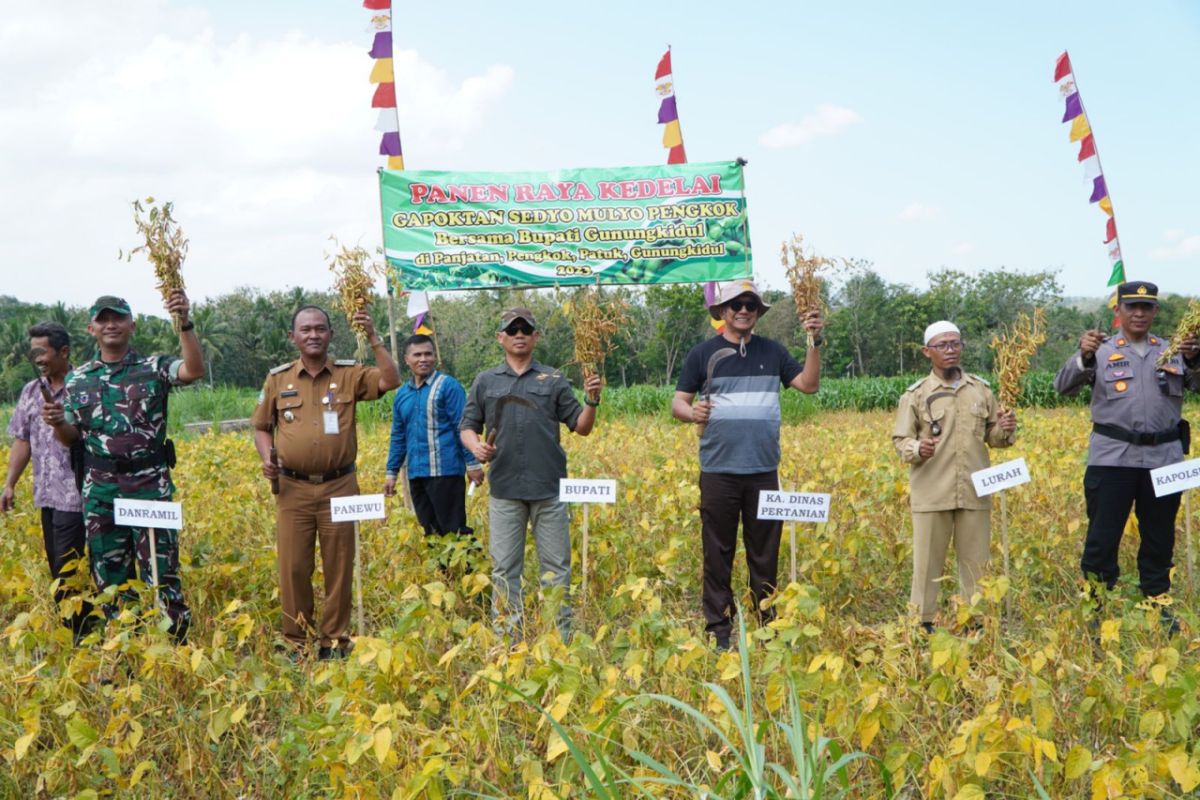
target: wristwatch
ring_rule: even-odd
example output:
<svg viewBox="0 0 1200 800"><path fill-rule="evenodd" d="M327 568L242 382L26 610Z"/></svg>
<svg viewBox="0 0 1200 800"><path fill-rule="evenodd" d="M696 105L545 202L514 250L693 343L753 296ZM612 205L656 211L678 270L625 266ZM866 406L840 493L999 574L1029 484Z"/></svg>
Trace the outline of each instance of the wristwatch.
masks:
<svg viewBox="0 0 1200 800"><path fill-rule="evenodd" d="M185 332L193 330L195 326L193 321L189 320L180 326L180 332Z"/></svg>
<svg viewBox="0 0 1200 800"><path fill-rule="evenodd" d="M585 404L591 407L600 407L600 400L593 401L589 398L585 396L584 400Z"/></svg>

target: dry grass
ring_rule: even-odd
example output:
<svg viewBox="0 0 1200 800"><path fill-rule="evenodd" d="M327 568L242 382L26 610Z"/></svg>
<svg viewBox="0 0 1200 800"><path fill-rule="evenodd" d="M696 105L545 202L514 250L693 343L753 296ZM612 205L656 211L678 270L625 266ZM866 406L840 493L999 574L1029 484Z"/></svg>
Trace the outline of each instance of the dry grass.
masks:
<svg viewBox="0 0 1200 800"><path fill-rule="evenodd" d="M563 307L571 322L574 334L574 361L579 364L585 381L593 374L603 374L604 359L613 348L613 337L628 320L625 301L614 297L605 297L599 288L583 287L575 293L574 297Z"/></svg>
<svg viewBox="0 0 1200 800"><path fill-rule="evenodd" d="M154 197L147 197L145 201L133 200L134 219L137 230L144 242L122 256L129 260L137 253L145 253L154 268L157 286L165 303L172 291L185 288L181 267L187 253L189 243L172 214L173 204L169 201L157 205ZM173 323L177 333L180 325L178 318L173 317Z"/></svg>
<svg viewBox="0 0 1200 800"><path fill-rule="evenodd" d="M332 235L330 239L336 249L335 253L325 255L335 276L334 289L338 296L338 303L358 340L358 351L355 357L364 358L366 350L366 331L352 319L357 312L369 310L373 297L375 278L378 272L378 266L372 262L370 253L361 246L349 247L341 243Z"/></svg>
<svg viewBox="0 0 1200 800"><path fill-rule="evenodd" d="M1032 358L1046 339L1045 329L1046 325L1044 310L1036 307L1032 317L1022 312L1018 315L1014 324L1001 335L994 335L991 343L995 356L995 369L998 385L998 395L1001 407L1006 410L1015 410L1022 391L1022 381L1029 368Z"/></svg>
<svg viewBox="0 0 1200 800"><path fill-rule="evenodd" d="M821 296L822 272L833 268L838 264L835 260L819 256L812 253L806 254L802 235L794 234L790 242L785 241L781 245L781 262L792 290L793 298L798 318L803 322L809 312L825 310ZM812 347L814 342L812 334L806 332L807 346Z"/></svg>
<svg viewBox="0 0 1200 800"><path fill-rule="evenodd" d="M1192 299L1177 327L1176 332L1168 347L1161 352L1157 363L1159 367L1163 366L1173 357L1178 354L1183 340L1189 337L1200 335L1200 300Z"/></svg>

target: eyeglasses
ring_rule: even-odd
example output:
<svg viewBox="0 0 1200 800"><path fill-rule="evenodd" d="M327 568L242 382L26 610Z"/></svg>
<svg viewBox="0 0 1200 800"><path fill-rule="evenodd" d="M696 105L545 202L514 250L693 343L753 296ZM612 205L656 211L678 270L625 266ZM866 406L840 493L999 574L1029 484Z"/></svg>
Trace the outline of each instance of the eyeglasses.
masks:
<svg viewBox="0 0 1200 800"><path fill-rule="evenodd" d="M509 336L513 336L518 334L527 335L531 335L535 332L535 328L524 322L515 322L504 329L504 333Z"/></svg>
<svg viewBox="0 0 1200 800"><path fill-rule="evenodd" d="M728 303L729 308L736 313L744 310L748 312L755 313L759 311L761 307L758 301L754 300L733 300Z"/></svg>
<svg viewBox="0 0 1200 800"><path fill-rule="evenodd" d="M954 340L950 341L946 341L935 344L931 344L926 346L941 352L956 351L962 350L964 345L963 340Z"/></svg>

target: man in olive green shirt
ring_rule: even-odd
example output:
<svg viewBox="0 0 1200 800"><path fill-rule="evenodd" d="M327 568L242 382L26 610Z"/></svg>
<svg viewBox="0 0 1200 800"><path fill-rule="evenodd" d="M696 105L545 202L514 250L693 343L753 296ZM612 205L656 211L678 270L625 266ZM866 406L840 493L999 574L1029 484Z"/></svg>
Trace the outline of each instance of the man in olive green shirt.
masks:
<svg viewBox="0 0 1200 800"><path fill-rule="evenodd" d="M961 597L969 602L986 567L990 545L990 496L978 497L970 475L991 465L987 447L1008 447L1015 441L1016 419L1012 410L1000 410L987 382L977 376L963 373L959 365L962 349L961 331L951 322L940 321L926 328L924 353L934 367L930 375L910 385L900 400L892 439L901 459L911 465L910 492L914 536L911 602L918 609L923 630L931 633L937 607L938 583L943 574L947 548L953 538L958 563Z"/></svg>

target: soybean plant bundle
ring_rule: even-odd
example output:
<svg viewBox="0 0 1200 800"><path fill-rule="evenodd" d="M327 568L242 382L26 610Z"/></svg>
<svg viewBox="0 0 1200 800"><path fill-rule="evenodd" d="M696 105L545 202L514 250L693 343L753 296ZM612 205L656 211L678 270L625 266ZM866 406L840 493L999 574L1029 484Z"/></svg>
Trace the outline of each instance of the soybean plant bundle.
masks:
<svg viewBox="0 0 1200 800"><path fill-rule="evenodd" d="M814 255L805 256L802 236L794 234L790 243L786 241L781 244L781 262L785 269L788 281L791 287L797 315L801 322L809 312L822 310L820 272L831 267L835 264L834 260ZM814 343L813 335L806 332L807 347L812 347Z"/></svg>
<svg viewBox="0 0 1200 800"><path fill-rule="evenodd" d="M574 333L574 360L579 364L585 380L592 375L602 371L604 359L613 348L613 337L628 320L625 301L615 298L605 299L598 288L585 287L577 291L572 301L564 306L571 321Z"/></svg>
<svg viewBox="0 0 1200 800"><path fill-rule="evenodd" d="M1190 336L1200 336L1200 300L1193 298L1177 326L1176 331L1168 347L1161 352L1157 364L1160 368L1164 365L1179 352L1182 341Z"/></svg>
<svg viewBox="0 0 1200 800"><path fill-rule="evenodd" d="M1024 312L1019 313L1011 328L1005 330L1003 335L994 335L991 343L995 356L995 369L997 376L1000 407L1007 410L1015 410L1022 391L1022 381L1029 368L1031 360L1045 340L1045 317L1043 309L1035 308L1032 318Z"/></svg>
<svg viewBox="0 0 1200 800"><path fill-rule="evenodd" d="M366 331L354 321L353 317L359 311L368 310L372 301L375 273L377 269L371 262L371 257L367 250L360 246L350 248L339 243L335 236L329 238L339 250L333 254L327 256L331 270L335 277L334 287L338 297L338 303L346 317L351 328L356 334L358 342L357 358L364 358L366 351Z"/></svg>
<svg viewBox="0 0 1200 800"><path fill-rule="evenodd" d="M130 260L133 254L144 252L154 268L157 281L156 286L165 302L173 290L186 288L180 271L188 249L188 243L172 214L173 204L169 201L157 206L153 197L148 197L144 203L137 199L132 203L136 228L144 243L133 249L126 255L126 260ZM180 324L178 318L173 316L173 324L177 334Z"/></svg>

